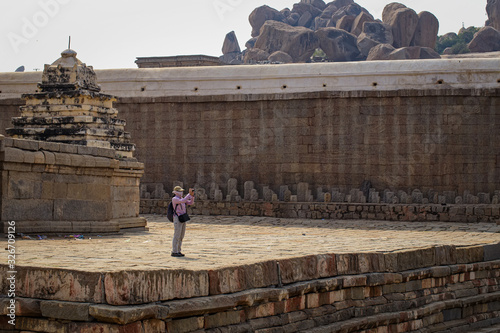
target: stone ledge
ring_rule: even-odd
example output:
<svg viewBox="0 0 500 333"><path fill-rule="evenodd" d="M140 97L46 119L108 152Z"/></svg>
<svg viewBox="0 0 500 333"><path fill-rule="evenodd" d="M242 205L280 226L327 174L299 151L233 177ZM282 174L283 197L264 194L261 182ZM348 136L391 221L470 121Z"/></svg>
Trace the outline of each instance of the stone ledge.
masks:
<svg viewBox="0 0 500 333"><path fill-rule="evenodd" d="M91 156L97 158L101 158L116 159L117 150L112 149L73 145L68 144L31 140L19 139L15 139L8 137L0 136L0 151L6 154L14 162L24 162L14 156L20 156L21 152L27 153L32 152L43 152L47 154L61 153L82 156ZM144 170L143 163L138 162L135 158L120 159L120 163L124 168ZM55 164L51 159L48 164ZM39 164L44 162L38 161Z"/></svg>
<svg viewBox="0 0 500 333"><path fill-rule="evenodd" d="M290 297L308 290L334 290L340 287L373 287L393 285L398 286L408 284L427 279L439 279L444 276L465 274L479 270L491 271L500 269L500 260L484 262L484 245L480 246L450 248L450 252L457 252L456 257L451 256L449 261L439 260L441 266L437 266L435 257L439 250L439 246L412 251L402 251L398 253L369 253L320 255L269 261L246 266L230 267L207 271L168 270L91 273L56 269L27 267L18 267L19 287L19 297L38 298L44 295L48 300L75 301L74 290L80 290L78 302L117 305L137 305L181 299L229 294L264 288L273 288L282 284ZM0 281L0 294L6 294L6 281ZM47 287L57 285L57 289L45 295ZM7 265L0 265L0 271L8 271ZM239 298L238 302L248 303L252 300ZM24 287L23 281L32 281ZM418 259L424 256L429 256L426 260ZM303 281L315 281L313 284ZM283 297L280 293L274 297Z"/></svg>
<svg viewBox="0 0 500 333"><path fill-rule="evenodd" d="M66 270L54 268L24 267L17 265L16 284L16 297L26 298L87 303L105 303L104 286L101 273ZM0 295L7 295L7 282L4 280L0 282ZM8 269L7 265L0 265L0 272L2 272L2 276L6 276Z"/></svg>
<svg viewBox="0 0 500 333"><path fill-rule="evenodd" d="M132 271L108 272L103 275L103 279L106 303L112 305L119 305L142 304L179 298L189 298L209 295L209 280L208 273L204 271L172 270L158 270L154 271Z"/></svg>
<svg viewBox="0 0 500 333"><path fill-rule="evenodd" d="M119 307L107 305L91 305L88 309L91 316L99 321L119 324L123 325L146 319L157 318L158 316L158 305L145 305L135 306Z"/></svg>
<svg viewBox="0 0 500 333"><path fill-rule="evenodd" d="M16 220L16 231L20 233L29 234L38 234L51 235L79 233L91 234L104 233L115 234L120 232L122 226L119 221L115 220L101 221L90 221L86 220L76 221L64 221L42 220L39 219L34 221L30 221ZM145 225L144 221L138 219L134 225L129 224L125 224L123 228L142 228L144 231ZM7 223L0 223L1 226L0 233L7 234ZM62 206L64 207L69 207L77 205L77 202L72 205ZM65 217L69 217L71 213L65 215Z"/></svg>
<svg viewBox="0 0 500 333"><path fill-rule="evenodd" d="M94 174L99 169L118 169L117 171L131 174L131 177L141 176L144 172L144 163L138 162L136 158L117 159L115 155L117 151L110 149L63 144L8 138L0 136L0 153L4 162L4 170L14 170L19 171L19 168L24 168L18 164L35 165L46 165L68 167L93 169Z"/></svg>
<svg viewBox="0 0 500 333"><path fill-rule="evenodd" d="M74 321L92 321L92 317L89 315L89 311L90 303L63 302L57 301L40 301L40 308L42 317Z"/></svg>
<svg viewBox="0 0 500 333"><path fill-rule="evenodd" d="M379 98L402 97L450 96L498 96L500 93L500 88L477 89L457 88L449 88L447 89L405 89L374 91L367 90L345 91L320 91L306 92L284 93L235 94L212 95L208 96L204 95L180 96L165 96L143 97L139 96L131 97L123 96L118 99L117 106L119 109L119 104L150 103L194 103L217 102L246 102L267 100L268 101L291 100L327 99L338 98L350 99L355 98Z"/></svg>
<svg viewBox="0 0 500 333"><path fill-rule="evenodd" d="M165 96L166 92L174 96L225 95L232 91L234 96L245 96L271 92L281 94L285 91L295 92L314 91L370 91L412 89L434 89L439 90L452 87L459 88L478 88L497 87L498 59L454 59L442 60L433 60L393 62L389 61L335 63L271 65L259 66L226 66L195 68L102 70L97 72L104 91L119 96L156 97ZM461 75L464 70L470 71L471 75L465 81ZM178 84L179 80L185 83L181 88ZM325 84L329 82L336 82L333 84ZM238 84L242 89L237 89ZM438 79L442 80L440 85ZM145 90L140 89L146 86Z"/></svg>
<svg viewBox="0 0 500 333"><path fill-rule="evenodd" d="M121 97L131 96L138 97L162 97L167 93L175 96L226 95L232 95L240 99L253 95L271 92L282 94L285 88L289 92L306 91L370 91L412 89L423 90L427 89L444 90L451 87L457 88L484 89L490 87L498 87L497 76L499 59L449 59L404 61L398 62L388 61L333 63L241 66L224 66L197 68L120 69L96 70L104 92ZM1 98L8 99L19 97L24 93L35 92L37 82L41 82L41 73L1 73L0 78ZM463 71L467 71L470 75L463 77ZM336 83L325 85L328 81ZM266 84L259 84L266 80Z"/></svg>

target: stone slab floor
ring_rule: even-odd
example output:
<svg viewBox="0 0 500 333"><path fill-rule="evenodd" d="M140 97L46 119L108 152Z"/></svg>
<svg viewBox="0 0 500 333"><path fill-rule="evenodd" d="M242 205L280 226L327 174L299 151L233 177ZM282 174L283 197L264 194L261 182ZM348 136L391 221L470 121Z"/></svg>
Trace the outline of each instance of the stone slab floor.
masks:
<svg viewBox="0 0 500 333"><path fill-rule="evenodd" d="M300 219L285 219L253 217L193 216L187 226L187 230L182 250L186 257L178 258L170 257L173 226L164 216L147 215L149 231L130 232L114 235L83 235L84 239L72 238L68 235L50 236L42 240L34 236L30 239L17 236L16 243L16 265L22 266L51 267L99 272L124 270L179 269L200 270L247 264L273 259L279 259L326 253L385 252L426 247L436 245L446 245L467 246L500 242L500 225L488 224L397 222L310 220Z"/></svg>

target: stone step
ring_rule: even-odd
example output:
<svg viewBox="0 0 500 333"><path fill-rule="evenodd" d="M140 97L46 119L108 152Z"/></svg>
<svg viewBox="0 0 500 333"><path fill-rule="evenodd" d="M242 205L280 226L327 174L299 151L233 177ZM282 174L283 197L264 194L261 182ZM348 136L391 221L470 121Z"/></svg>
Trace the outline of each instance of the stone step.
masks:
<svg viewBox="0 0 500 333"><path fill-rule="evenodd" d="M142 217L139 217L135 218L125 218L113 220L118 222L120 229L137 228L141 228L146 227L147 223L146 219Z"/></svg>
<svg viewBox="0 0 500 333"><path fill-rule="evenodd" d="M500 324L497 324L489 327L478 329L474 329L468 332L469 333L499 333L500 331Z"/></svg>

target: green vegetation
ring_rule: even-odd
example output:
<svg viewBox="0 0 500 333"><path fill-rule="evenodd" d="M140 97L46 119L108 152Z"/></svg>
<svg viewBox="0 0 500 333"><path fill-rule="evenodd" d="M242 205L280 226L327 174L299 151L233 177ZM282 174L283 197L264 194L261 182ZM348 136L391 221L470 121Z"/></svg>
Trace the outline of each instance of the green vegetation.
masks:
<svg viewBox="0 0 500 333"><path fill-rule="evenodd" d="M452 33L447 34L442 36L439 36L437 41L436 50L439 54L443 54L444 50L449 47L452 49L452 54L457 54L470 53L470 50L468 49L468 45L473 38L475 33L481 29L473 26L468 28L462 28L458 34Z"/></svg>
<svg viewBox="0 0 500 333"><path fill-rule="evenodd" d="M322 49L318 48L317 48L312 56L313 57L326 58L326 54Z"/></svg>

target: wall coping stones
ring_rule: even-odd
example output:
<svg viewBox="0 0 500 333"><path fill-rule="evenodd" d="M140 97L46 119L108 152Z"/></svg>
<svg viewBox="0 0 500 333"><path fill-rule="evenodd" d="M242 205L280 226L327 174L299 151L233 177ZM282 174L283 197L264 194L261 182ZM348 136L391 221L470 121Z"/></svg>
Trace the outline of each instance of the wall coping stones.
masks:
<svg viewBox="0 0 500 333"><path fill-rule="evenodd" d="M243 95L239 94L212 95L208 96L204 95L182 96L164 96L166 95L152 97L144 96L139 96L133 97L125 95L118 98L118 103L187 103L220 102L255 101L267 100L271 101L280 100L305 100L323 98L373 98L396 97L415 97L438 96L498 96L500 88L494 87L481 89L473 88L461 88L447 87L438 89L412 89L380 90L326 91L303 92L287 93L283 92L279 93L271 93L265 92L258 94L247 94ZM0 93L0 105L24 105L22 99L18 95L7 98ZM0 74L1 79L2 73Z"/></svg>
<svg viewBox="0 0 500 333"><path fill-rule="evenodd" d="M306 92L284 93L266 93L243 95L234 95L230 94L210 96L201 95L189 96L167 96L145 97L133 97L125 96L119 98L118 103L192 103L215 102L243 102L260 101L264 100L269 101L294 100L333 99L374 98L403 97L449 96L481 96L485 97L494 96L498 96L500 88L492 87L491 88L479 89L462 88L424 89L420 90L414 89L383 90L381 91L360 90L348 91L322 91ZM0 98L0 103L4 102Z"/></svg>
<svg viewBox="0 0 500 333"><path fill-rule="evenodd" d="M112 69L95 71L104 92L121 97L142 97L185 96L245 95L269 93L277 94L301 92L328 91L370 91L412 89L431 89L464 88L481 89L498 87L498 68L500 68L500 59L452 59L397 61L388 61L300 64L226 66L208 67L137 69ZM36 83L41 81L41 73L0 73L0 98L15 98L24 93L35 93Z"/></svg>

